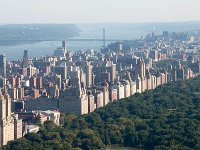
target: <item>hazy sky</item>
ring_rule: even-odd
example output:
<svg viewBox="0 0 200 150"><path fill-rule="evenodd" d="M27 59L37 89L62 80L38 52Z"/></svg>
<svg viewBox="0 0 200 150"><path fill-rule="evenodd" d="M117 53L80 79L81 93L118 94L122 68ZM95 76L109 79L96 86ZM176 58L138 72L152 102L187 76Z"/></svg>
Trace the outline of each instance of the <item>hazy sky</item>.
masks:
<svg viewBox="0 0 200 150"><path fill-rule="evenodd" d="M175 21L200 21L200 0L0 0L0 23L68 23L107 22L127 22L131 23L142 22L152 22Z"/></svg>

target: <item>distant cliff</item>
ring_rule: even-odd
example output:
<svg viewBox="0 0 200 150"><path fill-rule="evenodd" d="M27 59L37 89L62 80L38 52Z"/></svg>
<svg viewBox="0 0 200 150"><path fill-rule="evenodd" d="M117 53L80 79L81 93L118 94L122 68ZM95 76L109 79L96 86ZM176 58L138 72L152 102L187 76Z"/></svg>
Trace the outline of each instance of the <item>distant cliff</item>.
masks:
<svg viewBox="0 0 200 150"><path fill-rule="evenodd" d="M80 30L73 24L13 24L11 25L0 25L0 44L5 45L16 44L20 44L25 42L23 41L29 41L34 40L32 41L39 40L62 40L74 37L79 35Z"/></svg>

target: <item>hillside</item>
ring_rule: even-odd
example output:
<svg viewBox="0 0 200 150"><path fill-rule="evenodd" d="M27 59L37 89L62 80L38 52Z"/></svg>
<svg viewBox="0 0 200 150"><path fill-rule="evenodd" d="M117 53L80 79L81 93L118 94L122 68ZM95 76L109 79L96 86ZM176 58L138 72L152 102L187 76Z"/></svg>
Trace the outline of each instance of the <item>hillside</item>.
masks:
<svg viewBox="0 0 200 150"><path fill-rule="evenodd" d="M97 110L93 113L86 115L77 117L76 115L71 114L63 115L61 121L64 126L59 127L50 122L46 122L44 126L38 134L27 134L24 138L11 142L2 149L10 149L14 150L25 149L70 149L74 148L79 149L96 149L105 148L105 145L114 144L123 144L124 146L137 147L150 150L153 149L165 150L169 149L178 150L178 149L185 150L193 149L200 150L200 78L193 79L171 83L161 86L152 91L148 91L142 94L136 94L132 97L120 100L110 104L103 108Z"/></svg>
<svg viewBox="0 0 200 150"><path fill-rule="evenodd" d="M60 40L60 41L68 39L79 35L80 30L78 29L76 25L72 24L15 24L9 25L0 25L0 43L1 45L19 44L27 42L27 41L32 42L35 40L41 40L39 41L46 40Z"/></svg>

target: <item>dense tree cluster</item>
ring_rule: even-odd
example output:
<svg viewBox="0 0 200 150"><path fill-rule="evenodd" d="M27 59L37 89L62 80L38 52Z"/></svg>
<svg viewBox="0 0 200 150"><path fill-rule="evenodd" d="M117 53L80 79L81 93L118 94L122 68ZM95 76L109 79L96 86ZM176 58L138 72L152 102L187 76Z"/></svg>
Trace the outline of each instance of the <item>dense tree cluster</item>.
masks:
<svg viewBox="0 0 200 150"><path fill-rule="evenodd" d="M189 80L166 84L155 89L156 90L147 91L142 94L136 94L131 97L117 101L97 110L91 114L80 116L79 117L73 114L63 114L61 120L62 126L57 126L51 122L46 122L38 134L27 134L24 138L11 142L6 146L2 148L15 150L24 149L87 149L85 150L93 149L104 149L105 145L116 144L123 144L124 146L137 147L150 150L153 149L161 149L159 150L172 149L174 150L179 149L184 150L195 149L200 150L200 78L196 78Z"/></svg>
<svg viewBox="0 0 200 150"><path fill-rule="evenodd" d="M174 59L165 59L167 60L162 60L157 62L153 62L152 66L153 64L153 68L166 68L170 65L173 65L175 61L176 62L178 61ZM185 67L187 67L188 64L187 61L184 61L180 60L181 65Z"/></svg>

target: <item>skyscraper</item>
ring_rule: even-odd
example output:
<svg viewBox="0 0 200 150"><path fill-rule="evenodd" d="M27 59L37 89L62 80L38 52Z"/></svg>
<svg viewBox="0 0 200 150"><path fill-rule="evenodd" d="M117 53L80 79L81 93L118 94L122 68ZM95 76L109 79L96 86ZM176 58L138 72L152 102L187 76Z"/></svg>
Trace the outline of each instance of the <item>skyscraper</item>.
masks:
<svg viewBox="0 0 200 150"><path fill-rule="evenodd" d="M92 85L92 64L91 66L90 62L86 62L86 65L84 67L84 71L86 74L86 86L89 87Z"/></svg>
<svg viewBox="0 0 200 150"><path fill-rule="evenodd" d="M62 41L62 48L65 52L66 48L66 41Z"/></svg>
<svg viewBox="0 0 200 150"><path fill-rule="evenodd" d="M28 50L24 50L23 60L22 65L23 67L27 67L28 63Z"/></svg>
<svg viewBox="0 0 200 150"><path fill-rule="evenodd" d="M140 59L137 60L136 72L138 76L141 80L141 85L140 89L141 87L141 92L144 92L146 89L146 85L147 85L146 81L146 77L145 73L146 69L144 61L141 57Z"/></svg>
<svg viewBox="0 0 200 150"><path fill-rule="evenodd" d="M66 41L62 41L62 46L63 52L63 56L66 57Z"/></svg>
<svg viewBox="0 0 200 150"><path fill-rule="evenodd" d="M116 78L116 64L112 64L111 67L111 81L114 82Z"/></svg>
<svg viewBox="0 0 200 150"><path fill-rule="evenodd" d="M6 77L6 57L3 53L1 56L0 54L0 75L3 75L1 76Z"/></svg>
<svg viewBox="0 0 200 150"><path fill-rule="evenodd" d="M137 70L136 71L140 78L144 78L145 76L145 64L143 59L138 59L137 64L137 69L136 67Z"/></svg>

